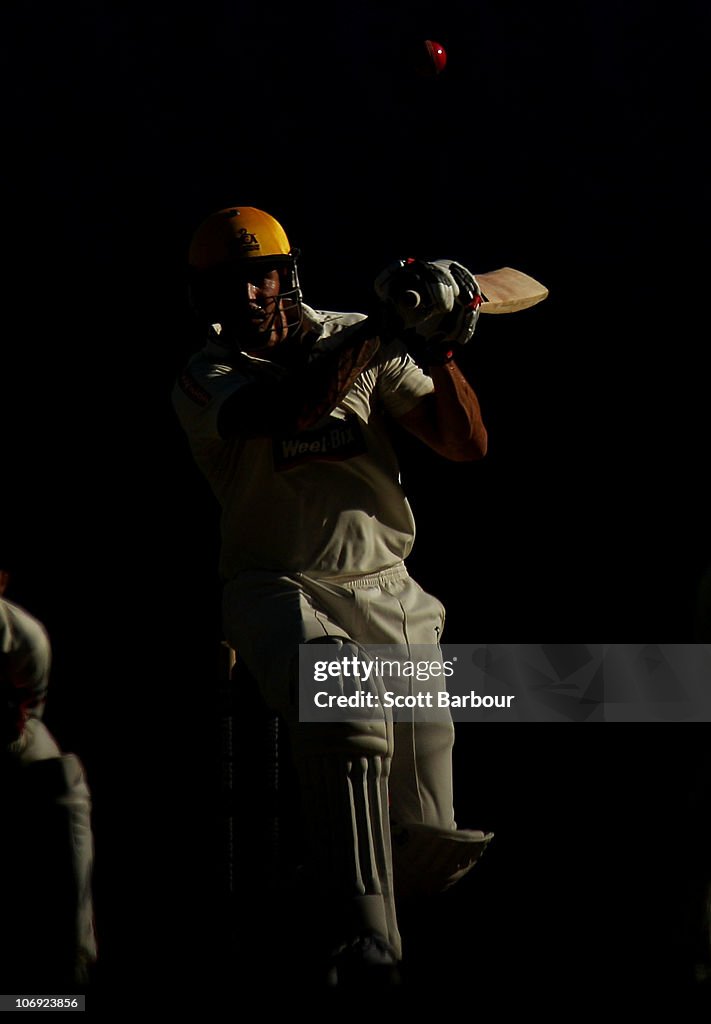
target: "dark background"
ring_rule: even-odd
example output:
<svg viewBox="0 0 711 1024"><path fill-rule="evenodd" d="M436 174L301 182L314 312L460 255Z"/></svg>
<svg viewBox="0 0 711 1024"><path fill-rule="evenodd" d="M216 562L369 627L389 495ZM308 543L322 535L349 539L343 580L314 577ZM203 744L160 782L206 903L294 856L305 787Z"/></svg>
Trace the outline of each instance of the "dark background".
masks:
<svg viewBox="0 0 711 1024"><path fill-rule="evenodd" d="M546 282L549 300L515 316L483 318L460 364L478 391L490 435L490 453L481 465L449 465L400 436L403 476L419 525L411 572L449 607L447 641L467 643L487 631L605 630L693 642L698 581L710 561L704 287L708 170L705 147L708 8L699 3L583 2L573 5L363 2L332 10L288 3L86 3L26 4L5 11L4 340L2 346L2 545L14 571L13 597L45 621L56 651L48 725L85 760L94 791L97 844L97 905L107 979L198 965L211 956L208 921L215 908L215 653L219 640L216 507L191 462L169 402L174 373L198 342L186 307L185 256L191 232L207 213L231 202L262 207L278 218L301 253L301 280L308 303L330 309L363 309L381 266L402 255L456 258L477 273L510 264ZM649 864L646 821L675 814L707 740L633 727L599 729L465 727L458 734L461 824L494 828L503 840L468 891L444 932L471 940L443 945L443 958L474 947L470 924L482 908L493 943L490 964L546 960L540 983L553 986L559 973L547 950L578 947L560 936L586 935L620 916L636 936ZM438 78L418 78L409 54L424 37L444 44L449 64ZM542 943L529 934L531 916L542 924Z"/></svg>

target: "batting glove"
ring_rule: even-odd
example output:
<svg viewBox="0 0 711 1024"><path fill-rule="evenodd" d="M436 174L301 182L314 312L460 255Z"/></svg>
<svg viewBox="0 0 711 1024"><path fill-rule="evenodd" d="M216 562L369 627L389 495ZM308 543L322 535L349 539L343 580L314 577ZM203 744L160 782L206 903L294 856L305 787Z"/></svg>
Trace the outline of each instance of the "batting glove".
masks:
<svg viewBox="0 0 711 1024"><path fill-rule="evenodd" d="M435 320L452 311L458 291L458 285L446 266L420 260L409 259L395 261L383 270L374 281L374 290L379 299L394 312L405 330L417 327L428 320Z"/></svg>
<svg viewBox="0 0 711 1024"><path fill-rule="evenodd" d="M440 317L438 322L426 321L414 329L423 336L429 348L444 349L444 362L452 358L451 348L455 345L465 345L471 340L478 321L482 299L481 290L473 274L466 268L457 262L446 260L438 260L433 264L447 270L454 280L457 290L455 302L452 310Z"/></svg>
<svg viewBox="0 0 711 1024"><path fill-rule="evenodd" d="M467 344L473 335L478 319L482 297L478 283L469 270L457 262L443 259L430 262L413 260L397 262L386 268L375 281L375 291L398 328L394 332L401 337L416 360L425 365L442 365L452 360L454 346Z"/></svg>

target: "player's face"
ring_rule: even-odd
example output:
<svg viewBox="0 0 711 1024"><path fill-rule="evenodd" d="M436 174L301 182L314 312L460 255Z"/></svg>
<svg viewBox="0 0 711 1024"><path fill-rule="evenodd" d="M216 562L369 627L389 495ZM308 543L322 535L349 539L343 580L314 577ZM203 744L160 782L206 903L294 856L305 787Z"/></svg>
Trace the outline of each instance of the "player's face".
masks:
<svg viewBox="0 0 711 1024"><path fill-rule="evenodd" d="M252 341L249 348L276 345L286 337L286 317L279 300L281 285L280 271L256 267L253 271L246 270L241 276L237 286L241 290L240 303L245 311Z"/></svg>

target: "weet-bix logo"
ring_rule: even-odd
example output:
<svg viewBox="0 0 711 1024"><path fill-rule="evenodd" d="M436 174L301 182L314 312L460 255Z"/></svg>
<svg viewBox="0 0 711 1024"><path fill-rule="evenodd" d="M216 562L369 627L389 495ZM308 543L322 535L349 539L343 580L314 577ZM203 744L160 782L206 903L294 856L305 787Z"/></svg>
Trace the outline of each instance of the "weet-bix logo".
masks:
<svg viewBox="0 0 711 1024"><path fill-rule="evenodd" d="M275 470L282 471L314 461L344 461L366 452L367 448L360 425L356 416L352 415L341 420L331 416L326 424L316 429L273 438L273 457Z"/></svg>

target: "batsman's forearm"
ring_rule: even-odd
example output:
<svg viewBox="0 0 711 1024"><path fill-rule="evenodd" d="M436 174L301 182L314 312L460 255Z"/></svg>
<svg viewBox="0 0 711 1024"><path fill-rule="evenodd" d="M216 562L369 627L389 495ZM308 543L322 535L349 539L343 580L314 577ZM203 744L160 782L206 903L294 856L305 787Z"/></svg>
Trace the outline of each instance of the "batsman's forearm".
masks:
<svg viewBox="0 0 711 1024"><path fill-rule="evenodd" d="M467 461L483 458L486 453L488 440L477 395L454 362L450 362L440 367L432 367L429 372L434 384L436 428L440 445L446 452L448 458L458 461Z"/></svg>
<svg viewBox="0 0 711 1024"><path fill-rule="evenodd" d="M332 411L377 350L380 341L364 325L362 331L350 331L340 347L317 354L316 358L297 361L290 366L284 376L278 379L271 376L253 380L224 402L218 416L218 432L222 438L271 436L285 430L309 430Z"/></svg>
<svg viewBox="0 0 711 1024"><path fill-rule="evenodd" d="M223 439L239 436L246 438L271 436L282 431L302 429L311 417L316 419L330 411L335 393L334 383L337 370L337 359L329 353L318 365L293 369L281 379L265 378L251 381L223 403L218 418L218 431Z"/></svg>

